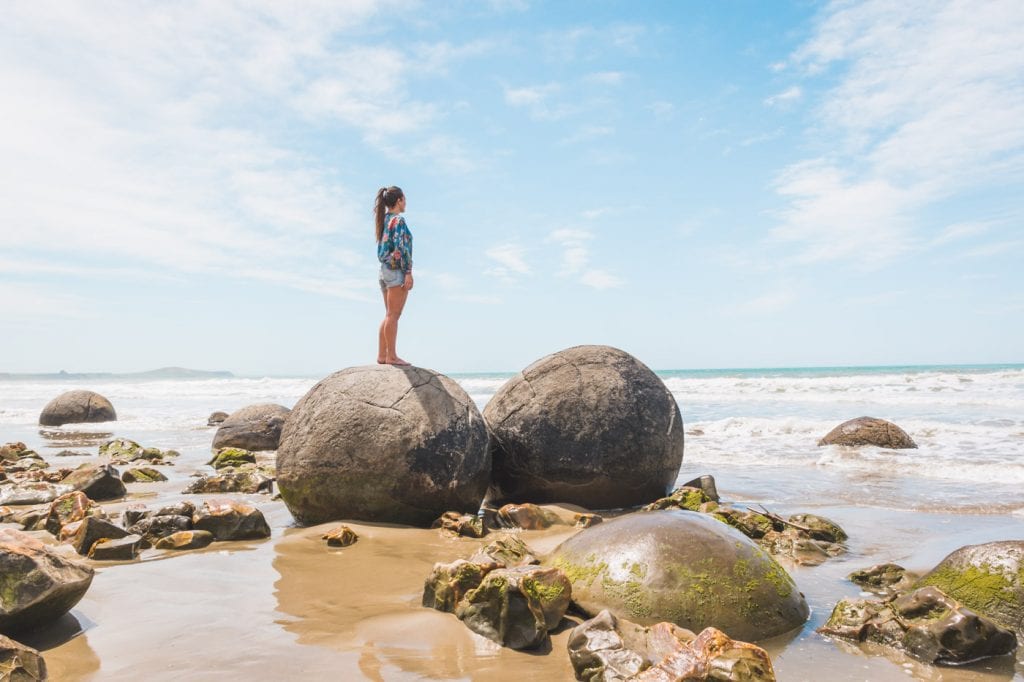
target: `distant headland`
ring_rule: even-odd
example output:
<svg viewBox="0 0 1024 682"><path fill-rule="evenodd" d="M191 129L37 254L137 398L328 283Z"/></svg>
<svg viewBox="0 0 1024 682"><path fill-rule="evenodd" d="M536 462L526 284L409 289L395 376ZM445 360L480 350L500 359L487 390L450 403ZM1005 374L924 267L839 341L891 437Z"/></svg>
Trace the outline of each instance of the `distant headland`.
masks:
<svg viewBox="0 0 1024 682"><path fill-rule="evenodd" d="M142 372L124 373L116 373L102 372L86 373L68 372L64 370L54 373L6 373L0 372L0 380L106 380L129 379L191 379L234 378L234 373L227 371L213 371L199 370L177 367L166 367Z"/></svg>

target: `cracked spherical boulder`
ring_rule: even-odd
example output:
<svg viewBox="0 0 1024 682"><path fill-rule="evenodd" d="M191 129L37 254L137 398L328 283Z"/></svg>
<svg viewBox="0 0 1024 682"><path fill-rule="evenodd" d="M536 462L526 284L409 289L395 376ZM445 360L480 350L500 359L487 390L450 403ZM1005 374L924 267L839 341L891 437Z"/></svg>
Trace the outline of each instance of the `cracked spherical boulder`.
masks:
<svg viewBox="0 0 1024 682"><path fill-rule="evenodd" d="M493 480L489 498L495 502L568 502L592 509L638 506L665 495L674 483L683 459L684 443L683 421L676 401L664 383L649 368L628 353L606 346L577 346L543 357L507 382L492 398L483 412L492 436Z"/></svg>
<svg viewBox="0 0 1024 682"><path fill-rule="evenodd" d="M809 615L808 606L787 572L768 554L740 532L707 515L689 511L669 510L632 513L585 529L559 545L543 563L561 569L572 583L572 602L591 617L606 609L616 616L647 626L666 621L697 632L712 626L739 640L755 641L781 634L802 625Z"/></svg>
<svg viewBox="0 0 1024 682"><path fill-rule="evenodd" d="M73 390L62 394L50 401L41 412L39 420L40 425L47 426L59 426L70 423L83 423L116 421L117 417L114 408L108 399L97 393L86 390Z"/></svg>
<svg viewBox="0 0 1024 682"><path fill-rule="evenodd" d="M818 442L819 446L831 445L856 446L870 445L890 449L916 449L918 446L908 434L898 426L886 420L866 416L849 420L836 427Z"/></svg>
<svg viewBox="0 0 1024 682"><path fill-rule="evenodd" d="M457 383L443 375L425 368L378 365L347 368L324 378L296 404L283 429L277 456L277 482L283 499L297 521L306 525L344 519L389 522L427 527L447 510L476 513L487 489L491 467L487 429L473 401Z"/></svg>
<svg viewBox="0 0 1024 682"><path fill-rule="evenodd" d="M221 422L212 442L212 450L228 447L239 448L252 451L274 450L278 448L282 427L290 412L288 408L276 404L268 403L247 406L234 412Z"/></svg>

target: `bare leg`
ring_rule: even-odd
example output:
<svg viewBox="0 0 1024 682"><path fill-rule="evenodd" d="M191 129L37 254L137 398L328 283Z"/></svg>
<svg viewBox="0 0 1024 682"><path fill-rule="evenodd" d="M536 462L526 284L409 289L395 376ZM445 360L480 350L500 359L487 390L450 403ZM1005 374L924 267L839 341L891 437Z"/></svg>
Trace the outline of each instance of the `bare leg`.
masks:
<svg viewBox="0 0 1024 682"><path fill-rule="evenodd" d="M396 365L406 365L410 364L398 357L396 350L396 344L399 319L402 313L409 292L403 287L399 286L386 289L387 311L383 326L383 331L385 339L385 347L387 351L386 363Z"/></svg>
<svg viewBox="0 0 1024 682"><path fill-rule="evenodd" d="M385 331L386 318L382 321L379 329L378 342L378 349L377 364L386 364L388 354L388 350L386 342ZM386 290L382 291L386 315L388 303Z"/></svg>

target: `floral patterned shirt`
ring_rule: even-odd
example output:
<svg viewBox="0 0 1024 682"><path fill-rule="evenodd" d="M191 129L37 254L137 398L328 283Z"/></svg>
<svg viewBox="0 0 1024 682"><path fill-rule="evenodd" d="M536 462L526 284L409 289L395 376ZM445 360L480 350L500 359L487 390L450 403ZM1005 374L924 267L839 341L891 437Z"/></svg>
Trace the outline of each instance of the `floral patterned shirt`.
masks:
<svg viewBox="0 0 1024 682"><path fill-rule="evenodd" d="M378 244L378 259L384 266L407 274L412 272L412 236L403 217L399 214L386 213L385 218L385 225L380 242Z"/></svg>

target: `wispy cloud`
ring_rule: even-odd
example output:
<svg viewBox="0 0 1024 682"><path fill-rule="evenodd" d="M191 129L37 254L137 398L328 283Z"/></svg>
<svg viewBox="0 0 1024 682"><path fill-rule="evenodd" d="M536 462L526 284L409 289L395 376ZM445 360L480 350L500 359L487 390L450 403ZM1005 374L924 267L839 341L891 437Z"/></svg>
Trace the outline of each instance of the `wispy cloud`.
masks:
<svg viewBox="0 0 1024 682"><path fill-rule="evenodd" d="M830 142L830 152L785 168L777 177L776 190L788 203L773 237L800 245L799 258L804 261L848 259L873 267L944 237L928 238L922 210L992 180L1019 186L1024 172L1024 56L1019 39L1024 33L1024 8L1017 2L961 3L892 3L879 0L856 4L836 3L825 8L811 39L794 54L789 64L810 77L840 70L818 109L817 131Z"/></svg>
<svg viewBox="0 0 1024 682"><path fill-rule="evenodd" d="M764 100L764 104L770 107L788 104L800 99L803 94L803 90L798 86L792 86L781 92L769 97Z"/></svg>
<svg viewBox="0 0 1024 682"><path fill-rule="evenodd" d="M732 307L729 312L733 315L767 315L777 313L793 305L797 298L795 292L787 288L769 292L741 302Z"/></svg>
<svg viewBox="0 0 1024 682"><path fill-rule="evenodd" d="M474 169L459 139L438 130L445 111L404 94L408 79L444 71L450 64L490 49L485 42L363 46L350 39L353 29L362 28L382 10L402 9L408 3L370 0L343 3L310 2L297 9L274 3L206 6L127 3L108 9L43 2L12 5L0 30L1 144L6 162L0 168L0 201L5 207L4 245L8 256L19 252L99 259L140 270L167 273L213 272L345 297L372 296L372 282L343 243L365 236L365 207L338 178L334 165L294 144L293 129L303 126L342 126L387 155L402 147L402 163L417 163L428 157L441 171L459 173ZM340 268L323 267L325 253L340 255ZM65 274L93 276L84 270Z"/></svg>
<svg viewBox="0 0 1024 682"><path fill-rule="evenodd" d="M531 269L525 259L526 249L517 244L508 243L495 246L485 251L485 255L499 264L487 270L487 274L492 275L506 282L511 283L517 281L519 277L531 274Z"/></svg>
<svg viewBox="0 0 1024 682"><path fill-rule="evenodd" d="M587 74L583 79L586 83L610 86L616 86L622 84L625 78L625 74L620 71L604 71Z"/></svg>
<svg viewBox="0 0 1024 682"><path fill-rule="evenodd" d="M572 134L560 140L560 144L569 145L609 136L615 133L614 127L598 125L583 125Z"/></svg>
<svg viewBox="0 0 1024 682"><path fill-rule="evenodd" d="M504 100L510 106L527 110L532 118L539 120L555 120L563 118L573 111L571 106L554 102L553 96L561 91L561 86L555 82L541 85L514 87L504 87Z"/></svg>
<svg viewBox="0 0 1024 682"><path fill-rule="evenodd" d="M621 278L607 271L590 266L590 250L588 244L593 238L593 234L586 230L570 228L561 228L550 233L546 240L557 245L561 251L561 263L559 273L559 277L572 277L576 278L585 285L595 289L601 290L619 287L625 283Z"/></svg>

